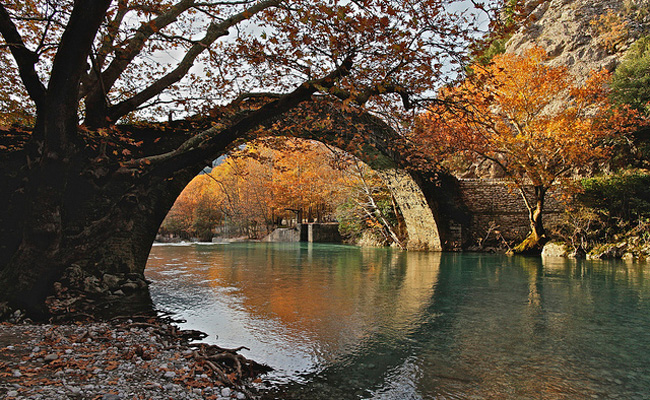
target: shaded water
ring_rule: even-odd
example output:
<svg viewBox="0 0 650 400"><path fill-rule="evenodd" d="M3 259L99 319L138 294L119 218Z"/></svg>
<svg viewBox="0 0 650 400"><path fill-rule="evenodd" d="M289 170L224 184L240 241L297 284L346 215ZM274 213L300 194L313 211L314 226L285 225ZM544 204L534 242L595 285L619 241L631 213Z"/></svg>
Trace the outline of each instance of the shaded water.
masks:
<svg viewBox="0 0 650 400"><path fill-rule="evenodd" d="M425 253L335 245L258 243L216 245L154 246L146 269L155 305L188 321L183 327L201 330L211 335L205 340L227 347L248 346L251 350L242 354L276 368L268 378L268 398L295 399L650 399L650 283L641 264L513 257L494 255Z"/></svg>

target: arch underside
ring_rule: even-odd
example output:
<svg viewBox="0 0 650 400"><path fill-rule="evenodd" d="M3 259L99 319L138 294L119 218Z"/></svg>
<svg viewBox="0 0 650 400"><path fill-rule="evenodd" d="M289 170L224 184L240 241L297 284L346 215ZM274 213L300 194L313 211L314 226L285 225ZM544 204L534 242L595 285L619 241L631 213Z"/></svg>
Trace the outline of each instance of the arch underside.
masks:
<svg viewBox="0 0 650 400"><path fill-rule="evenodd" d="M397 168L392 169L386 169L377 171L391 192L402 214L406 227L408 235L407 249L411 250L419 250L442 251L442 246L437 222L424 194L419 186L407 171Z"/></svg>
<svg viewBox="0 0 650 400"><path fill-rule="evenodd" d="M408 236L407 249L416 250L443 251L438 223L429 202L420 186L409 172L399 167L404 148L402 138L387 124L379 118L366 112L346 112L317 103L309 107L304 107L294 115L290 114L285 116L280 123L284 132L290 132L294 136L318 141L341 149L353 155L367 164L380 175L390 191L403 216ZM316 114L321 118L305 117L305 113ZM323 124L324 119L327 123Z"/></svg>

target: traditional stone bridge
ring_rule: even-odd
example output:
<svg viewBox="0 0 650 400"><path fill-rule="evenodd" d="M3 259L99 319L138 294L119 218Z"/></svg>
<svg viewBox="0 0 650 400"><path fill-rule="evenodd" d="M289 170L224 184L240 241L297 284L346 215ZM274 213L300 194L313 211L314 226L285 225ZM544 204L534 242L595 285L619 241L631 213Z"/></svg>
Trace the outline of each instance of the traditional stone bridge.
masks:
<svg viewBox="0 0 650 400"><path fill-rule="evenodd" d="M448 175L437 175L435 182L420 174L406 169L409 149L403 138L381 119L368 113L344 112L321 103L315 103L286 116L281 122L283 131L289 131L295 136L319 141L346 151L362 160L377 172L390 190L403 216L408 236L407 249L439 251L454 250L473 245L482 240L493 231L499 230L500 234L508 241L522 240L529 231L528 213L519 195L510 190L505 181L460 180ZM545 217L547 227L552 228L560 223L565 209L559 197L552 191L548 195Z"/></svg>
<svg viewBox="0 0 650 400"><path fill-rule="evenodd" d="M387 124L379 118L368 113L344 112L323 103L316 102L286 115L279 121L274 121L274 129L285 133L289 132L294 136L318 141L343 150L357 157L376 171L387 185L402 213L408 235L408 249L440 251L444 249L438 222L439 217L435 213L437 207L432 198L428 199L418 182L419 178L400 166L405 164L403 159L408 148L402 138Z"/></svg>

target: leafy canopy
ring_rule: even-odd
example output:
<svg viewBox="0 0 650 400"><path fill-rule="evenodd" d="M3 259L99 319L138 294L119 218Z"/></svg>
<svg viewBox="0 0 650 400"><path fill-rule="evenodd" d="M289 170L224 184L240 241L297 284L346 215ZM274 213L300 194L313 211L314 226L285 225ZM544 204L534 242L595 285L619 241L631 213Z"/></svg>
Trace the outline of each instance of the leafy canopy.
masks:
<svg viewBox="0 0 650 400"><path fill-rule="evenodd" d="M509 179L518 187L531 183L535 186L548 188L560 177L571 169L584 166L591 161L606 155L603 139L627 129L628 111L611 109L607 100L608 90L604 84L610 77L606 72L594 73L586 83L578 84L565 67L553 67L545 64L546 55L543 49L535 47L521 55L507 54L497 55L487 67L475 66L473 75L459 85L442 90L439 96L455 106L437 106L422 116L416 138L430 151L441 156L462 151L492 160L502 167Z"/></svg>
<svg viewBox="0 0 650 400"><path fill-rule="evenodd" d="M416 96L428 87L432 77L442 77L443 65L456 64L473 29L474 15L459 12L453 16L454 4L462 1L422 0L391 1L378 0L313 2L298 0L248 0L232 2L201 2L193 0L120 0L110 2L87 60L87 67L78 90L80 112L88 126L103 125L107 122L149 120L203 113L232 101L242 94L260 90L283 93L305 82L325 76L352 59L354 65L336 88L320 87L323 93L335 94L338 98L364 102L371 96L393 92ZM34 122L40 89L47 88L59 49L72 15L84 13L82 3L70 1L11 0L3 3L1 22L4 42L0 49L0 108L4 114L2 124Z"/></svg>

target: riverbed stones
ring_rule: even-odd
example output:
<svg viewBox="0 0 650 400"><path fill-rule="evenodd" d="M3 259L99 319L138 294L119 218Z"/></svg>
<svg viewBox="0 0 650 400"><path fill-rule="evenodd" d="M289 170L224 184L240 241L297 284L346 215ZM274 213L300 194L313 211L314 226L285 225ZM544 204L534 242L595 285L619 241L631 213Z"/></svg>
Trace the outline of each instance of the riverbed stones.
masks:
<svg viewBox="0 0 650 400"><path fill-rule="evenodd" d="M102 280L103 284L107 286L111 291L113 291L119 288L120 280L121 279L117 276L110 274L107 273L102 276Z"/></svg>
<svg viewBox="0 0 650 400"><path fill-rule="evenodd" d="M98 294L106 292L106 288L97 277L89 276L84 279L83 290L88 293L94 294Z"/></svg>
<svg viewBox="0 0 650 400"><path fill-rule="evenodd" d="M606 244L602 246L596 248L591 251L587 256L588 259L614 259L621 258L625 251L626 247L626 243L618 243L614 244Z"/></svg>
<svg viewBox="0 0 650 400"><path fill-rule="evenodd" d="M121 285L120 288L124 293L131 293L135 291L139 288L139 285L135 282L130 281Z"/></svg>
<svg viewBox="0 0 650 400"><path fill-rule="evenodd" d="M86 274L80 266L73 264L65 270L62 278L64 286L73 287L82 287Z"/></svg>
<svg viewBox="0 0 650 400"><path fill-rule="evenodd" d="M52 400L85 399L123 400L137 398L156 400L184 400L245 398L244 393L223 387L222 382L214 381L202 372L193 373L197 366L193 351L177 340L164 336L151 338L161 331L173 331L172 325L155 325L145 322L126 321L120 324L96 323L80 325L64 325L4 324L0 326L0 399L43 399Z"/></svg>

